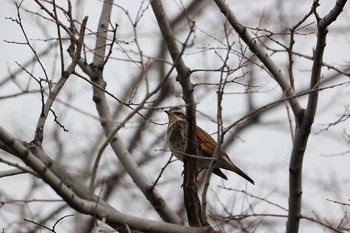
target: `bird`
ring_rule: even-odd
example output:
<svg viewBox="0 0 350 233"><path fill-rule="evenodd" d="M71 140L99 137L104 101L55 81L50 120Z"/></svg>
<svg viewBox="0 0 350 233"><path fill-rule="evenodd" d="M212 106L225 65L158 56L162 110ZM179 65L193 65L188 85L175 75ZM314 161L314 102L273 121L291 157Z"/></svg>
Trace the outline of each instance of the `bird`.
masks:
<svg viewBox="0 0 350 233"><path fill-rule="evenodd" d="M168 110L164 111L168 116L169 121L167 131L167 138L168 146L173 155L183 162L185 148L187 129L187 125L186 114L181 108L177 107L173 107ZM208 168L213 157L214 153L217 143L208 133L198 126L196 126L196 132L197 152L199 155L199 157L203 157L208 159L198 159L197 163L200 170L201 171ZM220 169L220 168L228 170L234 172L244 178L251 183L255 184L253 180L233 163L225 151L220 149L217 158L216 162L213 169L213 173L222 178L228 180L226 176Z"/></svg>

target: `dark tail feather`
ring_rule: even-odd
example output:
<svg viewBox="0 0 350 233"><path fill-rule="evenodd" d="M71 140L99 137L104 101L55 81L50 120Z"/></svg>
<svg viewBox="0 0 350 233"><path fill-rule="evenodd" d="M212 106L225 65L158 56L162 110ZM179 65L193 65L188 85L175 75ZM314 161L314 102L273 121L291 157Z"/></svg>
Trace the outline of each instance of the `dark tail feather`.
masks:
<svg viewBox="0 0 350 233"><path fill-rule="evenodd" d="M236 168L234 172L244 178L248 181L254 185L255 185L255 182L246 174L241 170L240 169L236 167ZM214 168L213 171L214 174L226 180L228 180L228 179L224 173L218 168Z"/></svg>
<svg viewBox="0 0 350 233"><path fill-rule="evenodd" d="M250 177L237 167L236 166L236 170L234 172L236 173L247 180L248 181L254 185L255 185L255 183Z"/></svg>
<svg viewBox="0 0 350 233"><path fill-rule="evenodd" d="M218 168L214 168L213 171L214 174L226 180L228 180L228 179L222 171Z"/></svg>

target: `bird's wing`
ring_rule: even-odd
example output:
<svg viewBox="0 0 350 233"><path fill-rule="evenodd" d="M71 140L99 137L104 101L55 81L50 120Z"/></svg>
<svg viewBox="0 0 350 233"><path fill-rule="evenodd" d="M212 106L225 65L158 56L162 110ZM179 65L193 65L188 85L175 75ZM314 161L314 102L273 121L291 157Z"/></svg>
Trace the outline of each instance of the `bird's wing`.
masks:
<svg viewBox="0 0 350 233"><path fill-rule="evenodd" d="M215 140L206 132L202 129L199 127L197 127L196 137L198 143L200 144L200 148L209 156L213 156L215 150L216 144ZM222 168L233 171L234 172L241 176L253 184L254 184L254 181L240 169L235 165L233 163L228 156L223 150L219 150L218 160L220 164L219 167Z"/></svg>
<svg viewBox="0 0 350 233"><path fill-rule="evenodd" d="M216 142L209 134L199 127L197 127L197 134L196 132L197 138L197 143L199 143L202 150L210 156L213 156L215 149L217 143ZM230 170L235 168L236 167L232 162L226 153L222 150L219 151L218 160L219 160L222 162L223 162L228 165L231 169L228 170Z"/></svg>
<svg viewBox="0 0 350 233"><path fill-rule="evenodd" d="M200 145L200 149L204 151L204 152L208 154L208 156L212 156L214 153L216 145L216 143L215 141L209 134L199 127L197 127L196 135L197 143Z"/></svg>

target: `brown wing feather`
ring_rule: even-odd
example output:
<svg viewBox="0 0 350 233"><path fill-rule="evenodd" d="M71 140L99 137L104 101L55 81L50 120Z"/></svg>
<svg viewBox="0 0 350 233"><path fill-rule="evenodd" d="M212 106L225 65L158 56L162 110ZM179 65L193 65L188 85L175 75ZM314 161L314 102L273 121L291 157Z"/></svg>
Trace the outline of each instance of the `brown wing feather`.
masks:
<svg viewBox="0 0 350 233"><path fill-rule="evenodd" d="M215 149L216 145L216 143L215 141L209 134L199 127L197 127L197 131L196 134L197 138L197 142L200 143L200 146L203 151L210 155L214 154Z"/></svg>
<svg viewBox="0 0 350 233"><path fill-rule="evenodd" d="M216 142L209 134L199 127L197 127L197 131L196 133L197 139L197 143L199 143L202 150L208 154L212 156L214 153L216 145ZM222 162L220 167L234 172L241 176L253 184L254 184L254 181L247 175L235 165L233 163L228 156L223 150L220 150L219 155L218 161Z"/></svg>
<svg viewBox="0 0 350 233"><path fill-rule="evenodd" d="M216 144L217 144L216 142L209 134L199 127L197 127L197 142L199 142L202 150L210 155L213 155L215 151ZM220 158L221 156L221 160L225 160L226 163L234 166L234 165L226 153L222 150L220 150L219 155Z"/></svg>

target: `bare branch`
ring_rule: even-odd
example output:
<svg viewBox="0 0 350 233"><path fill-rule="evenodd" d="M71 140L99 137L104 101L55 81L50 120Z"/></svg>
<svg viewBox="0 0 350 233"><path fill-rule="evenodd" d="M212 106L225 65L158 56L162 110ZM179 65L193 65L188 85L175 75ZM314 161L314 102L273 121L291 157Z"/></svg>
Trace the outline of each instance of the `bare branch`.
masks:
<svg viewBox="0 0 350 233"><path fill-rule="evenodd" d="M178 47L162 4L160 0L151 0L151 5L159 26L161 32L164 39L173 62L178 74L177 81L181 84L183 96L183 99L186 104L187 128L187 137L185 149L185 154L197 155L196 132L196 125L195 108L196 104L194 100L193 91L193 85L190 79L190 70L185 64L182 58L182 52ZM196 159L186 156L184 158L184 197L188 220L191 226L202 226L203 222L200 203L197 192L198 191L197 182L197 178Z"/></svg>
<svg viewBox="0 0 350 233"><path fill-rule="evenodd" d="M248 46L251 51L257 56L266 67L276 81L280 86L287 97L291 97L295 96L295 92L288 82L286 78L278 67L260 47L257 43L255 39L251 36L245 27L241 24L227 5L224 0L214 0L220 10L223 14L231 25L237 32L243 40ZM300 104L296 98L290 98L289 102L292 108L294 114L296 118L302 117L303 110Z"/></svg>
<svg viewBox="0 0 350 233"><path fill-rule="evenodd" d="M57 96L70 76L74 71L77 64L80 59L83 44L84 38L85 29L87 22L88 17L85 17L83 21L78 41L79 42L73 59L72 62L63 73L61 77L58 81L54 88L50 93L48 98L44 106L37 123L35 135L35 139L38 143L42 144L43 138L44 126L50 110Z"/></svg>
<svg viewBox="0 0 350 233"><path fill-rule="evenodd" d="M113 137L110 144L118 158L140 189L142 191L158 213L165 221L181 224L182 220L177 215L166 203L157 190L153 189L151 192L152 182L143 174L130 154L120 136L116 133ZM101 87L105 87L105 82L103 78L103 67L106 47L107 31L113 4L112 0L104 2L98 29L95 48L96 48L92 66L92 69L87 68L83 69L90 77L93 83L94 83ZM104 91L93 85L93 99L95 102L97 111L106 136L110 135L114 128L112 122L111 115ZM84 66L84 62L79 64Z"/></svg>
<svg viewBox="0 0 350 233"><path fill-rule="evenodd" d="M315 117L318 101L319 91L311 92L308 96L308 101L304 116L302 119L301 124L297 128L289 165L289 208L287 224L287 233L297 233L299 230L302 200L302 172L303 160L312 125ZM327 26L329 26L341 12L340 7L344 7L346 1L338 1L331 12L318 22L318 28L317 39L310 82L310 91L319 89L321 77L321 71L324 51L326 44ZM317 20L319 20L316 10L319 1L315 1L313 11ZM343 2L342 6L339 2Z"/></svg>
<svg viewBox="0 0 350 233"><path fill-rule="evenodd" d="M49 157L38 147L33 144L27 145L31 147L31 151L25 147L22 143L15 139L0 126L0 141L7 145L15 155L21 159L37 173L48 184L73 208L80 212L94 216L100 219L106 218L106 223L116 229L122 228L126 222L133 229L152 232L172 232L176 233L195 232L202 232L209 229L207 228L196 228L179 225L153 221L126 215L119 212L100 199L96 196L90 194L89 190L78 182L73 180L57 163L52 162L48 164L43 163L40 158ZM54 170L59 173L53 173ZM34 155L32 151L37 153ZM56 175L60 173L60 177Z"/></svg>

